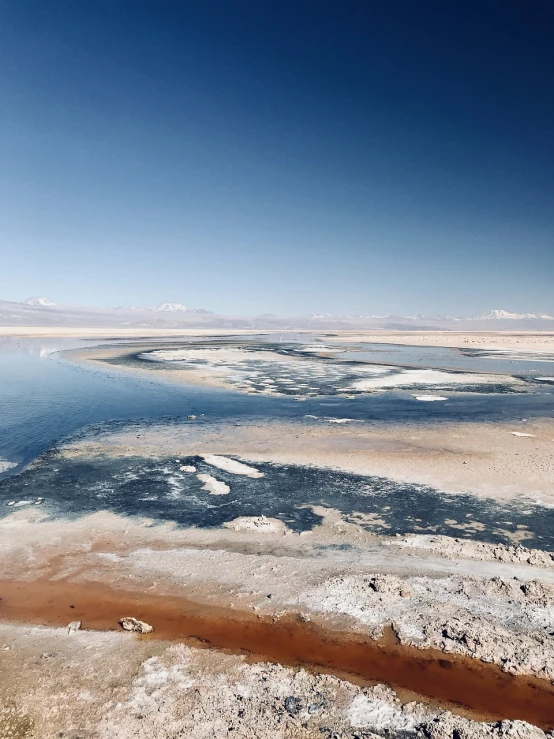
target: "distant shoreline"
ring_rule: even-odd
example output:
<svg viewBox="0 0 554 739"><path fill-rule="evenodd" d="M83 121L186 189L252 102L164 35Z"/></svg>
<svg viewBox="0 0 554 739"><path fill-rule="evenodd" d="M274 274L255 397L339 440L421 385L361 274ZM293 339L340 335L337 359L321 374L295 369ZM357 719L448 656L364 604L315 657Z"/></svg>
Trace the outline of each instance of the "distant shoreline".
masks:
<svg viewBox="0 0 554 739"><path fill-rule="evenodd" d="M131 338L236 335L278 335L286 333L304 334L322 337L332 337L334 341L344 341L458 348L502 349L516 349L520 351L537 351L554 352L554 331L490 330L477 331L423 330L378 330L362 331L354 329L303 329L213 328L124 328L100 327L0 326L0 337L55 338L73 337L90 338Z"/></svg>

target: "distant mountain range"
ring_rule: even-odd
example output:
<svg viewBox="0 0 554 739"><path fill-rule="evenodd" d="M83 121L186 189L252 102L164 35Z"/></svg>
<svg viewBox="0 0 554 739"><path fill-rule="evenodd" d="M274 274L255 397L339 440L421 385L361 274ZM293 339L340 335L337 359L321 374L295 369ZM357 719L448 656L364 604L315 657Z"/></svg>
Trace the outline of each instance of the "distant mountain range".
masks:
<svg viewBox="0 0 554 739"><path fill-rule="evenodd" d="M174 302L163 302L148 308L124 306L119 306L113 309L115 310L138 311L149 310L153 311L199 313L211 313L204 309L192 309L180 303ZM63 307L46 298L41 296L27 298L22 302L26 305L44 307ZM96 310L106 310L102 308ZM65 306L71 308L74 306Z"/></svg>
<svg viewBox="0 0 554 739"><path fill-rule="evenodd" d="M175 312L198 313L209 313L211 312L201 308L199 309L191 309L180 303L170 302L164 302L150 308L148 309L157 312Z"/></svg>
<svg viewBox="0 0 554 739"><path fill-rule="evenodd" d="M342 316L325 313L316 313L306 316L283 318L270 314L264 314L253 317L227 316L214 313L202 308L190 308L179 302L163 302L147 308L126 306L96 308L59 305L44 296L26 298L23 302L0 301L0 326L32 326L140 328L195 328L280 329L286 330L303 329L323 330L327 329L438 330L485 330L489 329L554 330L554 316L538 313L512 313L498 308L474 317L430 316L366 315Z"/></svg>
<svg viewBox="0 0 554 739"><path fill-rule="evenodd" d="M24 300L24 304L34 306L51 307L57 304L53 302L44 297L31 297Z"/></svg>
<svg viewBox="0 0 554 739"><path fill-rule="evenodd" d="M554 317L546 314L526 313L522 314L512 313L502 310L496 309L480 315L475 318L475 320L527 320L532 319L541 320L554 321Z"/></svg>

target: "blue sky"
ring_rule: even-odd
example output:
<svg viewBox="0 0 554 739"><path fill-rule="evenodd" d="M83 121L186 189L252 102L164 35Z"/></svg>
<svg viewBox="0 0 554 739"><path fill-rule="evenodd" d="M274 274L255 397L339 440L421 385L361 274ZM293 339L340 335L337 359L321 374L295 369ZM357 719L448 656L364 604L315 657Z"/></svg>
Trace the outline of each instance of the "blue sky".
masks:
<svg viewBox="0 0 554 739"><path fill-rule="evenodd" d="M3 0L0 27L0 298L15 300L41 293L60 303L99 305L148 305L168 299L225 313L412 313L473 314L496 306L517 311L554 311L554 6L551 2L367 0L338 2L145 1Z"/></svg>

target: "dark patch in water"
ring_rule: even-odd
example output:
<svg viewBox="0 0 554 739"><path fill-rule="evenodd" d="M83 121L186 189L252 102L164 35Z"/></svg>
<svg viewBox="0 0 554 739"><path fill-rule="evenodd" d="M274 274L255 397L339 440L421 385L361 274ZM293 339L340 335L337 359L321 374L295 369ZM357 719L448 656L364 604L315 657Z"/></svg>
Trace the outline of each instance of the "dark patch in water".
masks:
<svg viewBox="0 0 554 739"><path fill-rule="evenodd" d="M181 457L179 463L173 458L116 457L102 456L66 458L54 450L44 454L34 466L19 475L0 481L0 507L6 513L12 512L7 502L43 498L54 514L77 516L103 510L173 521L184 526L217 527L240 516L258 516L263 514L280 520L295 532L310 530L323 519L313 511L312 506L322 506L339 510L345 521L358 524L366 530L384 534L429 533L486 541L492 543L513 543L507 534L526 534L525 546L554 551L554 510L535 505L524 499L509 504L467 495L446 495L431 487L395 482L386 478L353 474L335 470L293 465L256 464L265 477L256 479L230 474L207 464L198 456ZM180 465L194 465L199 473L207 473L230 485L229 495L211 495L193 473L181 471Z"/></svg>

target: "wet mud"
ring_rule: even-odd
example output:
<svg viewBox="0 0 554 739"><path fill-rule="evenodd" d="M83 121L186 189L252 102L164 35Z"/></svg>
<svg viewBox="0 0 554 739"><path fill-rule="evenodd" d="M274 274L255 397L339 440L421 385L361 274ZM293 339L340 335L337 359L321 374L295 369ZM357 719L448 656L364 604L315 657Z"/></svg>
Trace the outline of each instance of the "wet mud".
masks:
<svg viewBox="0 0 554 739"><path fill-rule="evenodd" d="M302 665L314 670L349 676L361 683L384 682L396 689L403 689L425 697L478 720L522 719L545 729L554 728L554 686L549 682L525 676L513 676L490 664L434 650L424 650L398 645L391 632L386 639L375 641L358 634L330 631L320 624L305 621L291 614L280 617L258 617L238 611L191 602L181 598L115 591L105 585L88 583L84 585L60 581L24 582L2 581L0 585L0 615L4 620L64 627L69 621L80 620L84 629L117 629L119 618L130 615L154 625L154 633L143 638L188 641L191 645L217 648L237 653L248 653L253 661L263 660L291 666Z"/></svg>

